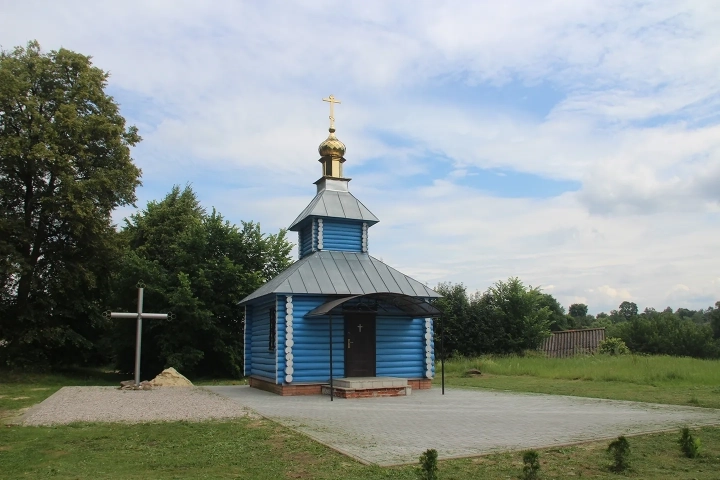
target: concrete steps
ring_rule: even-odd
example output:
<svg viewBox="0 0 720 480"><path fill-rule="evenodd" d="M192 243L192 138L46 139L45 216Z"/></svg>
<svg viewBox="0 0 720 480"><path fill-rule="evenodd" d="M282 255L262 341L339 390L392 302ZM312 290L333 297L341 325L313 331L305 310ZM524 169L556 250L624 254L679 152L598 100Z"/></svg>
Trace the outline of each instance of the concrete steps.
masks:
<svg viewBox="0 0 720 480"><path fill-rule="evenodd" d="M407 396L411 394L412 389L408 384L408 379L392 377L352 377L348 378L335 379L333 383L333 392L335 397L342 398L363 398L384 397ZM322 393L326 395L330 394L330 385L323 385L322 389Z"/></svg>

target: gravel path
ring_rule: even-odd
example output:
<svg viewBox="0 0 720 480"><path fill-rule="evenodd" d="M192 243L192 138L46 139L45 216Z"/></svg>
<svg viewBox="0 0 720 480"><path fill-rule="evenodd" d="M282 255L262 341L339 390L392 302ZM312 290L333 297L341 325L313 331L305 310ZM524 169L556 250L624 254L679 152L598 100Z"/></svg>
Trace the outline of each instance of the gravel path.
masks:
<svg viewBox="0 0 720 480"><path fill-rule="evenodd" d="M114 422L137 423L156 421L198 421L241 417L255 414L240 404L228 398L198 387L162 387L147 391L121 390L114 387L63 387L59 391L31 409L18 422L23 425L45 425L66 424L74 422Z"/></svg>

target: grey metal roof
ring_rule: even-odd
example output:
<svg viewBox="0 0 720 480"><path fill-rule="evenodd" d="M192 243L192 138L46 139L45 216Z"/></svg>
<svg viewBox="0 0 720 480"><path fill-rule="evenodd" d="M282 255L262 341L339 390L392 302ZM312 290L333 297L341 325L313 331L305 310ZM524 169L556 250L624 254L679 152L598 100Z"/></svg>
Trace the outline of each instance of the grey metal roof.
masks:
<svg viewBox="0 0 720 480"><path fill-rule="evenodd" d="M410 315L414 317L435 317L439 316L441 312L435 307L424 300L416 297L395 293L382 292L363 295L355 295L338 298L328 301L306 314L307 317L330 315L346 302L356 299L369 299L380 300L397 310L391 310L383 309L382 304L376 304L376 309L379 313L382 309L382 316L405 316Z"/></svg>
<svg viewBox="0 0 720 480"><path fill-rule="evenodd" d="M298 230L297 226L307 218L312 216L323 217L330 217L359 220L372 224L379 222L378 218L367 209L360 201L347 191L326 190L326 189L319 192L310 203L300 214L288 229L292 231Z"/></svg>
<svg viewBox="0 0 720 480"><path fill-rule="evenodd" d="M331 295L360 295L383 292L398 293L414 297L433 298L441 297L441 295L417 281L367 254L351 252L331 251L319 251L301 259L240 302L242 304L268 294L308 294Z"/></svg>

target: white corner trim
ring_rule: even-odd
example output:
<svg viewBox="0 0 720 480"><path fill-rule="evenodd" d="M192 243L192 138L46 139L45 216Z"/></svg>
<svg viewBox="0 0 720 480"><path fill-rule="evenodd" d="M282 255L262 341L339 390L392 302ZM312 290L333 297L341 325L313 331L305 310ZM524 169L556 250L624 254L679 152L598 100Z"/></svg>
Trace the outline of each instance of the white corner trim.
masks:
<svg viewBox="0 0 720 480"><path fill-rule="evenodd" d="M433 339L432 318L425 318L425 345L426 369L425 376L429 379L433 379L433 373L434 367L432 359L433 349Z"/></svg>
<svg viewBox="0 0 720 480"><path fill-rule="evenodd" d="M361 246L362 253L367 253L368 251L368 226L366 222L363 222L362 227L362 248Z"/></svg>
<svg viewBox="0 0 720 480"><path fill-rule="evenodd" d="M318 235L317 246L318 250L322 250L323 248L323 219L321 218L317 220L318 222L318 229L317 227Z"/></svg>
<svg viewBox="0 0 720 480"><path fill-rule="evenodd" d="M293 362L293 356L292 347L294 346L293 329L294 316L293 313L293 304L292 295L286 295L286 301L285 332L286 330L285 339L285 357L286 361L285 366L285 382L290 384L293 380L293 375L294 371Z"/></svg>

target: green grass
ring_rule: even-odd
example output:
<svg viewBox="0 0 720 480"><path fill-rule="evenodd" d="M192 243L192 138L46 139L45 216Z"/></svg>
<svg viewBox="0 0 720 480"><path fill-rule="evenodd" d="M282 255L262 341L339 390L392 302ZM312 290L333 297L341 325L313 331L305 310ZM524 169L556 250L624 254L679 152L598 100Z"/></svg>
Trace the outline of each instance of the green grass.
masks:
<svg viewBox="0 0 720 480"><path fill-rule="evenodd" d="M382 468L363 465L299 434L266 420L239 419L227 422L126 424L78 424L60 427L6 427L0 431L0 478L115 479L279 479L283 478L416 479L416 466ZM704 428L693 432L704 441L703 456L692 460L682 456L677 444L678 432L630 438L633 470L624 478L676 479L681 478L716 479L720 466L720 428ZM595 442L579 445L539 450L542 478L619 478L608 470L609 461L605 452L608 442ZM438 462L441 479L492 479L517 478L522 469L522 451Z"/></svg>
<svg viewBox="0 0 720 480"><path fill-rule="evenodd" d="M406 466L385 468L363 465L299 434L268 420L238 419L233 421L192 423L182 422L139 424L77 424L53 427L0 426L0 478L115 479L229 479L233 478L264 479L416 479L417 466ZM700 388L693 394L698 404L713 403L704 395L704 388L719 388L720 383L711 384L717 376L717 363L661 357L644 357L617 359L600 357L559 360L507 357L448 362L448 383L551 393L566 393L613 398L650 395L629 391L655 388L655 396L648 400L673 402L675 388ZM718 479L720 468L720 427L708 427L692 431L703 443L702 457L695 459L683 457L677 442L681 431L630 437L632 470L620 476L609 471L610 462L606 452L608 441L539 450L542 478L647 479ZM116 385L121 378L114 374L82 370L50 375L0 373L0 406L11 416L50 395L64 385ZM511 452L466 459L439 461L439 477L443 479L497 479L518 478L522 470L522 452ZM199 384L233 384L239 381L206 379L193 381ZM479 368L484 374L477 378L464 377L469 368ZM680 403L686 404L690 393L686 391ZM605 374L616 375L612 380L602 379ZM428 448L437 448L429 437Z"/></svg>
<svg viewBox="0 0 720 480"><path fill-rule="evenodd" d="M705 360L664 356L641 356L637 355L617 356L583 356L561 359L531 355L527 356L485 357L470 359L454 359L445 363L447 385L591 397L720 408L720 360ZM472 369L481 370L482 376L468 376L467 372ZM440 381L439 374L434 381L437 385Z"/></svg>

